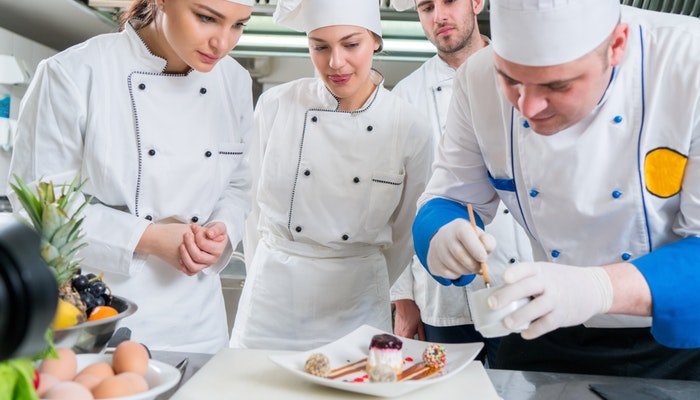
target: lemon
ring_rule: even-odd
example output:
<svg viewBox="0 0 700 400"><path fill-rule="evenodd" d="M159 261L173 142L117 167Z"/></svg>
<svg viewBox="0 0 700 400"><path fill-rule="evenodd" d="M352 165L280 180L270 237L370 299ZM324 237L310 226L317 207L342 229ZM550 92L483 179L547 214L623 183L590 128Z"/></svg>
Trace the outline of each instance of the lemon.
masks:
<svg viewBox="0 0 700 400"><path fill-rule="evenodd" d="M83 317L82 312L74 305L62 299L59 299L57 310L55 315L54 320L52 325L53 329L62 329L70 327L75 325L79 323Z"/></svg>

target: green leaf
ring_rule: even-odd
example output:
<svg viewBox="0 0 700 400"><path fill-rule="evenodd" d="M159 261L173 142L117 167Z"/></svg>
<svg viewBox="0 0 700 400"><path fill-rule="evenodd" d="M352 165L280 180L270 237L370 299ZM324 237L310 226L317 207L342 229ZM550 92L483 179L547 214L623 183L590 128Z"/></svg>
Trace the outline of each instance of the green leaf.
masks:
<svg viewBox="0 0 700 400"><path fill-rule="evenodd" d="M38 400L38 396L33 384L34 374L34 368L31 359L20 358L6 361L0 363L0 399L7 399Z"/></svg>
<svg viewBox="0 0 700 400"><path fill-rule="evenodd" d="M11 364L11 361L8 361L0 363L0 399L13 399L15 386L19 378L19 374Z"/></svg>
<svg viewBox="0 0 700 400"><path fill-rule="evenodd" d="M49 203L44 206L42 217L42 227L41 236L50 241L54 234L60 227L68 222L68 218L64 210L63 210L55 203Z"/></svg>
<svg viewBox="0 0 700 400"><path fill-rule="evenodd" d="M37 191L39 199L42 200L42 203L49 204L56 202L55 193L53 182L42 182L44 181L38 183L37 187Z"/></svg>
<svg viewBox="0 0 700 400"><path fill-rule="evenodd" d="M18 199L27 213L32 223L37 231L41 231L41 219L42 221L41 213L42 207L40 201L26 184L17 175L13 175L17 183L17 185L10 183L11 187L18 197Z"/></svg>
<svg viewBox="0 0 700 400"><path fill-rule="evenodd" d="M48 241L41 247L41 256L47 264L54 263L54 260L58 259L61 255L60 250Z"/></svg>
<svg viewBox="0 0 700 400"><path fill-rule="evenodd" d="M67 244L71 244L70 235L73 230L75 223L71 223L71 221L67 221L58 227L58 228L49 239L49 240L55 247L59 248L63 248Z"/></svg>

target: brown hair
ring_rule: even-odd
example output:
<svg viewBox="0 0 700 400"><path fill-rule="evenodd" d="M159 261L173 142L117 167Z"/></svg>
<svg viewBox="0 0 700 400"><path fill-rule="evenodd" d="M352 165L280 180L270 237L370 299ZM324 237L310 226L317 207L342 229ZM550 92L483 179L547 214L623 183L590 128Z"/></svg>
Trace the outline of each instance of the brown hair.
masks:
<svg viewBox="0 0 700 400"><path fill-rule="evenodd" d="M154 20L156 12L155 0L133 0L129 7L124 12L120 17L120 26L119 30L122 31L130 20L134 19L135 21L133 25L136 30L140 29L150 24Z"/></svg>
<svg viewBox="0 0 700 400"><path fill-rule="evenodd" d="M374 32L370 30L367 30L371 33L375 40L379 45L378 49L374 51L374 54L377 54L382 52L383 48L383 39L381 36Z"/></svg>

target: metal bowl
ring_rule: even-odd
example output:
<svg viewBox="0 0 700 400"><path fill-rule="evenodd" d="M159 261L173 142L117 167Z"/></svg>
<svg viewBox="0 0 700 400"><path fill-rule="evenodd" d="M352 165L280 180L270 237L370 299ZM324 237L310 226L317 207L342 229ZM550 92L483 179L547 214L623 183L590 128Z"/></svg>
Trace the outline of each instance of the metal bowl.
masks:
<svg viewBox="0 0 700 400"><path fill-rule="evenodd" d="M77 353L98 353L102 351L111 337L113 336L118 321L134 313L138 308L136 304L124 298L116 296L112 296L112 301L110 305L120 312L118 315L94 321L87 321L68 328L54 330L54 342L57 347L62 347L71 348Z"/></svg>

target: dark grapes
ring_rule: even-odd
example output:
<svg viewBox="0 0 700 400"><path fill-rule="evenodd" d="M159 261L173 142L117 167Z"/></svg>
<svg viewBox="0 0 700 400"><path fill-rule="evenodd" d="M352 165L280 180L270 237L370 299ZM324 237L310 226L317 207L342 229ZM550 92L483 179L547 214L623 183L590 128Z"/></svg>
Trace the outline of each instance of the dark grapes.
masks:
<svg viewBox="0 0 700 400"><path fill-rule="evenodd" d="M87 315L89 315L95 307L104 305L111 306L112 300L111 292L104 282L102 280L102 273L98 276L93 273L89 273L84 275L78 273L73 276L71 283L73 288L79 295L87 310Z"/></svg>
<svg viewBox="0 0 700 400"><path fill-rule="evenodd" d="M89 315L93 308L97 306L97 302L94 296L88 292L82 292L80 295L81 299L85 305L87 309L87 314Z"/></svg>
<svg viewBox="0 0 700 400"><path fill-rule="evenodd" d="M105 285L102 281L99 280L90 282L89 287L89 292L95 297L99 297L106 292L106 287Z"/></svg>
<svg viewBox="0 0 700 400"><path fill-rule="evenodd" d="M88 288L88 279L86 276L82 275L78 275L72 279L72 287L79 293L80 293Z"/></svg>
<svg viewBox="0 0 700 400"><path fill-rule="evenodd" d="M111 295L104 293L106 294L104 294L100 296L103 300L104 301L104 305L111 306L111 303L112 299Z"/></svg>

